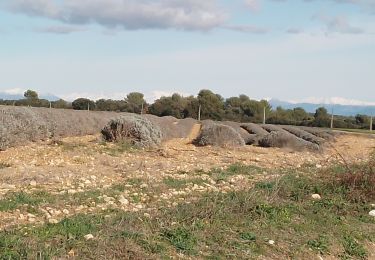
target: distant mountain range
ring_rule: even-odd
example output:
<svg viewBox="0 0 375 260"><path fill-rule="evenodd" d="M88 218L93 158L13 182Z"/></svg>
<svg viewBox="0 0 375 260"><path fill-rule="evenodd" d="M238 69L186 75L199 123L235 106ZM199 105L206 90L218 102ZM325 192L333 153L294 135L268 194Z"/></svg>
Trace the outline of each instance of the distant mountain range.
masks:
<svg viewBox="0 0 375 260"><path fill-rule="evenodd" d="M0 99L7 100L16 100L23 99L24 97L23 95L19 94L10 94L2 92L0 92ZM44 99L51 101L56 101L60 99L60 98L52 94L43 94L39 96L41 97L39 98Z"/></svg>
<svg viewBox="0 0 375 260"><path fill-rule="evenodd" d="M285 109L292 109L297 107L301 107L310 113L314 113L317 108L321 107L325 107L330 114L333 108L333 114L337 115L348 116L354 116L358 114L369 115L375 115L375 106L355 105L328 104L320 103L321 104L305 103L294 103L282 101L276 99L272 99L269 101L273 108L281 107Z"/></svg>

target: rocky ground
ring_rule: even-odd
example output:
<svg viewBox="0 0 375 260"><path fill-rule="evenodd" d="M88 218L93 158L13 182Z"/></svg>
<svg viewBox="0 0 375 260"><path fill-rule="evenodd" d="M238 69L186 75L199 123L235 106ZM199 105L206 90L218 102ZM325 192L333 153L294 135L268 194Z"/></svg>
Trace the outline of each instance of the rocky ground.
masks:
<svg viewBox="0 0 375 260"><path fill-rule="evenodd" d="M64 139L58 142L47 141L42 143L34 143L25 147L19 147L0 152L0 230L25 224L39 225L45 223L56 223L65 217L81 213L95 212L113 208L129 211L143 211L146 215L161 207L173 207L181 203L189 203L201 194L210 191L226 192L250 187L255 181L274 177L273 168L297 168L309 165L320 168L337 161L356 162L367 159L375 144L375 138L367 135L358 135L342 134L336 137L336 142L328 144L323 152L296 151L273 148L264 148L249 146L234 149L213 147L198 147L191 145L189 139L175 139L165 143L160 149L136 150L125 144L111 144L103 143L98 136L89 136ZM252 166L254 171L250 178L241 174L220 179L220 169L237 164Z"/></svg>

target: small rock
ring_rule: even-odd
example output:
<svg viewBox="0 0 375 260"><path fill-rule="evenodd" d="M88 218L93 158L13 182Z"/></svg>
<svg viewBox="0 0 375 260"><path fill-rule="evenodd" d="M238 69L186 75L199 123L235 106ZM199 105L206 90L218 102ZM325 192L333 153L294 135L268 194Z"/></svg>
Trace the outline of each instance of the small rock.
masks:
<svg viewBox="0 0 375 260"><path fill-rule="evenodd" d="M84 236L85 240L90 240L94 239L94 236L92 234L88 234Z"/></svg>
<svg viewBox="0 0 375 260"><path fill-rule="evenodd" d="M69 210L65 209L64 208L63 212L66 216L67 215L70 213Z"/></svg>
<svg viewBox="0 0 375 260"><path fill-rule="evenodd" d="M322 165L318 164L316 164L316 168L320 169L321 167L322 169Z"/></svg>
<svg viewBox="0 0 375 260"><path fill-rule="evenodd" d="M312 197L312 199L316 200L320 200L321 198L322 197L318 194L314 194L310 197Z"/></svg>
<svg viewBox="0 0 375 260"><path fill-rule="evenodd" d="M375 210L371 210L369 213L370 216L375 217Z"/></svg>
<svg viewBox="0 0 375 260"><path fill-rule="evenodd" d="M51 224L55 224L59 223L59 221L55 219L51 218L47 221Z"/></svg>
<svg viewBox="0 0 375 260"><path fill-rule="evenodd" d="M73 189L69 189L71 190L68 190L68 194L73 194L77 193L77 191Z"/></svg>
<svg viewBox="0 0 375 260"><path fill-rule="evenodd" d="M275 241L273 240L269 240L268 243L270 245L274 245L275 243Z"/></svg>
<svg viewBox="0 0 375 260"><path fill-rule="evenodd" d="M30 213L28 213L27 216L29 218L35 218L36 216Z"/></svg>
<svg viewBox="0 0 375 260"><path fill-rule="evenodd" d="M375 204L371 204L371 207L374 208L375 208Z"/></svg>
<svg viewBox="0 0 375 260"><path fill-rule="evenodd" d="M121 195L122 196L119 196L118 200L120 203L120 204L124 205L128 205L129 203L129 202L125 197Z"/></svg>
<svg viewBox="0 0 375 260"><path fill-rule="evenodd" d="M34 180L30 182L30 186L34 186L34 188L37 184L38 183Z"/></svg>

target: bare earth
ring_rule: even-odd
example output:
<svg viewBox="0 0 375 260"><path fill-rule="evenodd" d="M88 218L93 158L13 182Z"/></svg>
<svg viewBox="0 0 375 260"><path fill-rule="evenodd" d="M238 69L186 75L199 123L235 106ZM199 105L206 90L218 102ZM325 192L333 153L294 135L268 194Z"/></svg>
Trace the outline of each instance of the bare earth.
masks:
<svg viewBox="0 0 375 260"><path fill-rule="evenodd" d="M129 151L123 151L113 144L103 144L97 136L89 136L63 139L62 143L56 144L50 142L40 143L34 143L25 147L13 148L0 153L0 163L8 167L0 167L0 200L7 194L22 191L28 193L44 191L57 196L77 196L86 192L96 190L100 190L99 201L88 197L77 203L73 203L69 200L43 204L36 210L45 214L29 214L27 208L17 209L13 211L0 212L0 230L13 226L32 223L37 225L47 222L53 219L57 221L67 216L87 212L95 212L114 207L129 211L138 211L151 212L161 206L171 207L182 201L187 202L194 200L194 194L210 191L219 191L223 192L250 187L252 182L266 178L274 177L273 168L281 168L300 167L307 164L319 167L323 167L333 162L344 159L349 162L355 162L367 159L370 153L375 147L375 138L367 135L359 135L343 134L338 136L335 143L330 144L322 153L315 153L306 151L298 152L274 148L263 148L250 146L234 149L211 147L195 147L189 143L200 130L195 128L189 139L175 139L164 144L161 149ZM269 170L255 176L250 180L237 175L227 182L216 182L201 171L208 171L214 168L222 168L236 163L262 167ZM192 179L198 176L207 182L201 185L190 183L188 187L181 190L174 189L163 186L163 180L168 177L179 179ZM126 188L120 196L113 197L105 193L109 188L119 184L124 184ZM134 197L140 198L134 201Z"/></svg>

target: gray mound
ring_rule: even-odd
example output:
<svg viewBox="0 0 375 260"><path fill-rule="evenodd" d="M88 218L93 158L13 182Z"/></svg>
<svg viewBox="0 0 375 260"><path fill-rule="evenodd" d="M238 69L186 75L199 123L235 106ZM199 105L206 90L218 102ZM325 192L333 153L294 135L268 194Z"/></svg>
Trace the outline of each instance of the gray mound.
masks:
<svg viewBox="0 0 375 260"><path fill-rule="evenodd" d="M254 144L254 143L256 139L256 135L252 134L251 135L248 131L241 127L241 123L234 122L228 121L223 121L225 122L221 122L221 124L226 125L233 128L241 137L244 141L246 145L249 145Z"/></svg>
<svg viewBox="0 0 375 260"><path fill-rule="evenodd" d="M129 141L134 145L141 147L150 147L159 146L161 143L163 135L158 125L155 124L146 118L135 114L128 114L112 120L103 128L102 133L103 137L106 141L113 142Z"/></svg>
<svg viewBox="0 0 375 260"><path fill-rule="evenodd" d="M319 146L316 144L310 143L308 142L304 142L296 138L292 135L288 135L282 132L278 131L272 131L261 139L259 141L259 145L263 147L272 147L287 148L291 148L297 150L309 149L314 150L319 150Z"/></svg>
<svg viewBox="0 0 375 260"><path fill-rule="evenodd" d="M231 127L227 125L222 124L211 121L202 121L202 127L201 132L198 138L193 142L197 145L202 146L212 145L210 146L233 147L244 146L245 142L239 133Z"/></svg>
<svg viewBox="0 0 375 260"><path fill-rule="evenodd" d="M188 137L191 132L193 128L198 122L197 120L191 118L181 119L177 119L173 117L169 116L161 117L156 116L147 114L148 115L142 115L156 125L158 125L161 130L163 133L163 141L169 140L175 138L184 138Z"/></svg>
<svg viewBox="0 0 375 260"><path fill-rule="evenodd" d="M298 150L307 149L314 150L318 150L321 148L317 144L303 139L289 132L278 126L272 125L262 125L262 128L269 132L268 134L262 137L259 141L259 145L263 147L273 147L286 148L290 148Z"/></svg>
<svg viewBox="0 0 375 260"><path fill-rule="evenodd" d="M321 145L325 143L325 140L322 138L314 135L308 132L303 130L296 127L290 126L281 126L281 128L296 136L305 140L316 144Z"/></svg>
<svg viewBox="0 0 375 260"><path fill-rule="evenodd" d="M28 107L22 107L0 106L0 150L4 150L10 147L27 144L28 142L32 142L54 138L95 134L100 132L100 131L110 119L117 117L119 114L115 112L94 112L59 109L38 108Z"/></svg>
<svg viewBox="0 0 375 260"><path fill-rule="evenodd" d="M317 127L298 127L301 129L318 137L322 138L327 141L334 141L335 137L335 135L332 131L332 130L316 128Z"/></svg>

